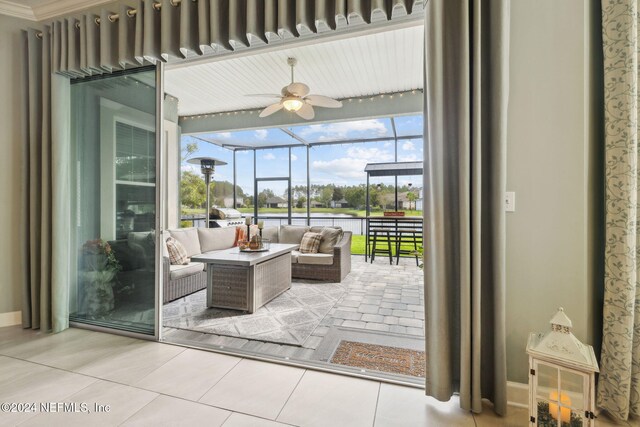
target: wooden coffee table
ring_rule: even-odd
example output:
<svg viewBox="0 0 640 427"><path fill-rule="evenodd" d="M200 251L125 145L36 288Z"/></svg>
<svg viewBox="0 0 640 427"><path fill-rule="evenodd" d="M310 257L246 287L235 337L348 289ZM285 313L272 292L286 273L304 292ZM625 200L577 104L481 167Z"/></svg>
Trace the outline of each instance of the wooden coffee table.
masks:
<svg viewBox="0 0 640 427"><path fill-rule="evenodd" d="M291 287L291 252L300 246L295 244L270 244L270 251L260 252L241 252L238 247L197 255L190 259L195 262L207 263L207 306L211 307L241 310L251 313L287 290Z"/></svg>

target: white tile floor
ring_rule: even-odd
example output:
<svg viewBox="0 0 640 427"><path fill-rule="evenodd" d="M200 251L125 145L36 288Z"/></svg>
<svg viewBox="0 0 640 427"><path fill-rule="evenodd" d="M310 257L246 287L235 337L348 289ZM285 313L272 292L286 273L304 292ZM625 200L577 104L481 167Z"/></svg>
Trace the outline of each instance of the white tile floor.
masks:
<svg viewBox="0 0 640 427"><path fill-rule="evenodd" d="M232 427L323 426L339 427L344 426L527 426L527 410L511 408L508 417L496 417L489 409L479 416L460 410L456 398L445 404L424 396L422 390L257 361L77 329L73 329L54 335L25 331L18 327L0 328L0 403L75 403L79 412L44 413L39 406L36 411L16 413L0 412L0 426L196 426L200 425Z"/></svg>

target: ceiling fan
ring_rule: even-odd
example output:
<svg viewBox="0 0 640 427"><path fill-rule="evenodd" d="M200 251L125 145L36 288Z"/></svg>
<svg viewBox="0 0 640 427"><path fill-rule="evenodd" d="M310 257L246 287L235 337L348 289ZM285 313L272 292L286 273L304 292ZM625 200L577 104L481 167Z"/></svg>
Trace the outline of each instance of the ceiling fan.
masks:
<svg viewBox="0 0 640 427"><path fill-rule="evenodd" d="M274 98L280 98L279 102L272 104L267 107L260 113L259 117L266 117L284 108L287 111L294 112L299 116L307 120L313 119L315 115L313 107L338 108L342 107L342 102L322 95L309 95L310 89L306 84L294 81L294 68L297 63L296 58L288 58L287 62L291 69L291 84L282 88L280 95L276 94L255 94L246 96L254 96Z"/></svg>

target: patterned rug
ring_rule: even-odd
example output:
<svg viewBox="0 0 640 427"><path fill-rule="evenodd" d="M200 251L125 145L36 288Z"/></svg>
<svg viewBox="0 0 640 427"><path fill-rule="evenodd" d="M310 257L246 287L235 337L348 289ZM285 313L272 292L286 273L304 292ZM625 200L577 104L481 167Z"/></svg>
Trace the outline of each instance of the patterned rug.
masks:
<svg viewBox="0 0 640 427"><path fill-rule="evenodd" d="M206 289L167 304L163 308L164 326L213 334L292 345L301 346L344 293L345 289L342 285L334 283L293 283L290 289L250 315L234 310L211 308L206 308Z"/></svg>
<svg viewBox="0 0 640 427"><path fill-rule="evenodd" d="M401 348L385 346L348 341L341 341L331 360L332 363L378 371L412 376L417 377L425 377L425 371L426 361L425 352Z"/></svg>

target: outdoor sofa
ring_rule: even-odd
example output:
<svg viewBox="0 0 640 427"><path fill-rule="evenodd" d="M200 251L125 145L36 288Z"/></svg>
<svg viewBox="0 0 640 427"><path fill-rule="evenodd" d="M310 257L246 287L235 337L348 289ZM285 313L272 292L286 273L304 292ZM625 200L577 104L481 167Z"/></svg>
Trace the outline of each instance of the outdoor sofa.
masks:
<svg viewBox="0 0 640 427"><path fill-rule="evenodd" d="M307 231L323 233L323 243L321 243L319 253L304 254L298 251L293 251L291 257L293 278L311 279L335 282L341 282L351 271L351 232L344 232L338 227L316 227L284 225L279 227L268 227L263 230L263 238L268 239L273 243L282 243L299 244ZM188 228L169 230L164 233L162 238L163 244L169 236L183 244L189 258L200 254L232 248L236 242L236 227L225 227L223 228ZM163 247L163 270L164 278L163 299L165 303L182 297L202 289L206 288L206 265L198 262L190 262L185 265L171 265L165 244ZM337 241L332 245L333 239Z"/></svg>

